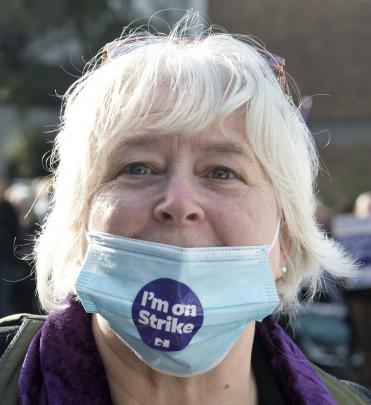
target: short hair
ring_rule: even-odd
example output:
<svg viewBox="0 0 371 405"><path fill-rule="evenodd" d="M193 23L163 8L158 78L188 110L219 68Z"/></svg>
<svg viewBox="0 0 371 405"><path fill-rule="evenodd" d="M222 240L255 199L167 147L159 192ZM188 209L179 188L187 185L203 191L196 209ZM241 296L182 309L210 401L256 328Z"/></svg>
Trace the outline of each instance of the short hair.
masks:
<svg viewBox="0 0 371 405"><path fill-rule="evenodd" d="M195 133L215 122L223 123L224 118L239 109L245 114L246 132L251 148L272 185L281 217L281 244L288 260L287 271L277 284L281 302L277 312L290 312L297 307L299 290L305 285L312 298L320 286L321 269L325 269L337 278L352 274L353 263L336 243L328 238L315 219L315 182L319 165L314 141L291 96L282 87L259 50L263 48L252 37L230 34L209 28L191 38L186 34L188 21L187 16L174 27L169 35L156 34L130 33L109 44L119 51L112 59L100 52L82 76L67 92L64 98L62 121L55 142L52 156L54 180L54 190L51 210L37 237L34 251L39 299L44 309L50 311L60 308L68 294L75 293L75 284L87 247L86 232L91 201L103 186L107 162L116 145L124 135L141 126L155 106L159 86L166 96L161 98L160 119L152 120L151 127L171 133Z"/></svg>

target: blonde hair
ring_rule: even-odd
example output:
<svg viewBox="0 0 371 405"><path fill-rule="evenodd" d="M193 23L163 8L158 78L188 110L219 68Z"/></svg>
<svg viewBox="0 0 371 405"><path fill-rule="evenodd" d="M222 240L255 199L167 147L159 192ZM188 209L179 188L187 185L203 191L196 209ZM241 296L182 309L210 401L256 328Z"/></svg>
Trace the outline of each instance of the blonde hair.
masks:
<svg viewBox="0 0 371 405"><path fill-rule="evenodd" d="M211 28L198 35L188 36L189 14L173 28L169 35L137 34L131 33L110 44L113 54L102 59L102 52L97 56L84 74L65 94L61 127L55 141L52 161L58 164L54 172L54 190L52 210L44 224L35 245L35 252L38 294L43 308L48 311L57 309L69 293L75 293L75 283L86 249L86 231L91 199L103 185L107 161L121 137L140 126L156 106L161 105L158 120L153 120L151 127L164 129L168 132L184 133L202 130L215 121L220 122L235 110L243 108L246 115L246 130L252 150L264 169L273 187L281 217L281 233L288 235L289 246L281 239L288 260L287 271L278 284L281 301L280 311L296 308L298 290L305 284L313 296L320 283L321 267L338 277L347 276L352 272L353 264L335 243L327 238L315 221L315 180L318 170L318 159L312 137L291 97L284 92L266 60L257 50L259 45L248 36L236 36L223 32L216 32ZM156 105L158 86L167 92Z"/></svg>

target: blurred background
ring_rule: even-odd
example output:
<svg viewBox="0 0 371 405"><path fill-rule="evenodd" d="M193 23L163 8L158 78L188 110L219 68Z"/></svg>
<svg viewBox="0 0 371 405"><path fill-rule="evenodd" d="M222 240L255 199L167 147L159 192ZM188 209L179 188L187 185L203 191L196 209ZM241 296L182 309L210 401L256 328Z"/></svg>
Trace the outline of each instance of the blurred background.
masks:
<svg viewBox="0 0 371 405"><path fill-rule="evenodd" d="M228 5L223 0L94 0L65 0L61 2L46 0L0 0L0 279L0 317L17 312L41 312L34 292L35 284L31 263L21 259L31 252L31 237L49 210L49 188L47 162L59 121L61 101L60 97L81 74L84 66L104 44L119 36L124 26L130 23L135 27L146 23L149 16L165 8L151 24L162 32L182 15L181 9L194 8L208 16L211 23L222 26L230 32L255 35L272 52L285 58L287 71L295 80L301 91L299 98L302 113L317 143L322 164L322 170L318 180L318 218L325 230L359 259L360 273L353 283L340 286L327 277L325 292L310 306L303 305L295 321L282 323L311 360L338 376L371 386L371 81L369 75L371 60L369 45L371 38L371 0L314 0L310 2L299 0L229 0Z"/></svg>

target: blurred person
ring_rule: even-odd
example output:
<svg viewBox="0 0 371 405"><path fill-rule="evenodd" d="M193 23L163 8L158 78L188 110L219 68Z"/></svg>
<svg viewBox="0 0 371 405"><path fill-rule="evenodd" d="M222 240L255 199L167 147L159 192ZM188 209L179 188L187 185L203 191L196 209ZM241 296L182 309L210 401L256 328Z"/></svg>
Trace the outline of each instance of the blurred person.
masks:
<svg viewBox="0 0 371 405"><path fill-rule="evenodd" d="M368 252L367 257L361 259L361 267L357 282L355 286L351 286L345 290L346 301L348 305L350 321L354 331L356 348L363 354L364 360L361 369L361 376L365 385L371 387L371 263L369 259L371 256L371 252ZM359 195L355 201L354 206L354 216L360 220L369 222L371 231L371 192L367 191ZM371 249L371 235L369 232L369 245ZM362 237L367 239L367 236Z"/></svg>
<svg viewBox="0 0 371 405"><path fill-rule="evenodd" d="M34 190L35 200L33 205L32 210L36 219L37 223L41 225L44 221L45 217L50 211L50 189L51 183L49 178L45 177L40 177L42 178L37 178L32 182L32 186Z"/></svg>
<svg viewBox="0 0 371 405"><path fill-rule="evenodd" d="M354 213L357 218L363 219L370 218L371 216L371 191L367 191L359 195L356 200L354 206Z"/></svg>
<svg viewBox="0 0 371 405"><path fill-rule="evenodd" d="M35 293L35 280L30 266L28 260L21 260L22 257L29 257L32 252L32 239L37 229L37 218L33 210L35 195L31 180L25 179L15 179L7 188L4 193L8 201L10 201L17 211L19 222L19 231L12 250L17 259L12 278L13 288L13 307L18 312L40 312L38 302Z"/></svg>
<svg viewBox="0 0 371 405"><path fill-rule="evenodd" d="M314 184L318 163L313 140L286 88L282 59L269 53L249 38L222 33L187 34L189 14L168 36L134 32L107 45L90 69L66 94L63 125L56 139L54 157L59 163L55 173L52 209L37 240L35 251L38 295L48 318L26 316L3 320L3 328L26 324L34 329L22 333L23 341L9 343L25 354L11 372L19 377L20 404L191 404L367 404L365 388L336 380L311 364L274 320L282 313L292 313L297 304L297 291L306 283L314 295L319 283L321 265L336 277L352 275L353 263L327 238L315 221ZM14 398L18 393L15 378L7 386L2 398ZM5 357L2 364L10 374L10 361Z"/></svg>
<svg viewBox="0 0 371 405"><path fill-rule="evenodd" d="M14 282L17 276L17 272L16 270L18 263L14 253L14 246L15 240L19 233L19 223L17 211L9 201L5 198L4 194L6 187L6 183L0 179L0 315L3 317L12 313L16 310L14 299L14 293L15 289Z"/></svg>
<svg viewBox="0 0 371 405"><path fill-rule="evenodd" d="M7 199L16 209L22 226L28 225L28 218L26 215L32 205L33 193L29 183L29 181L19 180L15 180L8 186L4 192L4 194Z"/></svg>

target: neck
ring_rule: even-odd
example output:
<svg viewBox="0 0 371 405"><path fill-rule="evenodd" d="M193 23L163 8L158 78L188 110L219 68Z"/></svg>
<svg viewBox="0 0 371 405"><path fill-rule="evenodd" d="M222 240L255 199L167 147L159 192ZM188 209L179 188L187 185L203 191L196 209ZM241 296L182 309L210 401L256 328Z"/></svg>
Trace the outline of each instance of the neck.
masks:
<svg viewBox="0 0 371 405"><path fill-rule="evenodd" d="M111 393L113 404L137 405L142 404L162 405L174 403L176 398L177 405L185 405L198 403L238 405L242 404L257 405L257 391L253 373L251 367L251 353L255 327L255 323L249 324L236 343L223 361L215 368L201 375L189 377L176 377L163 374L152 369L143 362L117 337L103 318L98 315L93 315L92 320L93 334L104 365Z"/></svg>

